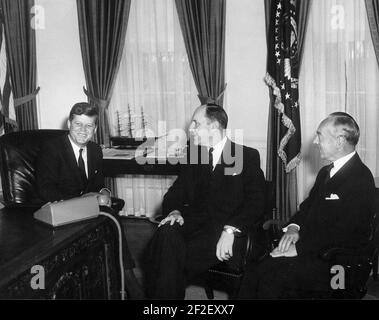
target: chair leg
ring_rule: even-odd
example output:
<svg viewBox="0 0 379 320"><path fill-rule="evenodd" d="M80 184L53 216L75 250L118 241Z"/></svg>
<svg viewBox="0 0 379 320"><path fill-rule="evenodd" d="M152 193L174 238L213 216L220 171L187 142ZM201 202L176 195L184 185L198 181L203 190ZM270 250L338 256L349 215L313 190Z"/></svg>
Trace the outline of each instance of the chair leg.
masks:
<svg viewBox="0 0 379 320"><path fill-rule="evenodd" d="M207 285L206 285L204 289L205 289L206 295L209 300L213 300L214 298L214 293L212 288Z"/></svg>
<svg viewBox="0 0 379 320"><path fill-rule="evenodd" d="M208 274L206 279L204 287L206 295L209 300L213 300L214 298L213 285L212 287L211 278L210 280L211 275Z"/></svg>
<svg viewBox="0 0 379 320"><path fill-rule="evenodd" d="M378 253L376 253L373 260L374 260L373 263L373 280L376 281L378 280Z"/></svg>

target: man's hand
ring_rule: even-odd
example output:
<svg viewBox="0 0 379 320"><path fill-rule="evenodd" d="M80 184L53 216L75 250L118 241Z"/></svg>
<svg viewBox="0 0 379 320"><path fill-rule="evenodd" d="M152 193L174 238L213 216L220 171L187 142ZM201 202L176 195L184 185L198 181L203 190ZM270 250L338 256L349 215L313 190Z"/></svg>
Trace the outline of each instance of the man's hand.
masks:
<svg viewBox="0 0 379 320"><path fill-rule="evenodd" d="M216 247L216 255L218 259L218 260L223 261L228 260L233 256L233 252L234 234L226 233L228 232L223 231L220 237Z"/></svg>
<svg viewBox="0 0 379 320"><path fill-rule="evenodd" d="M111 207L111 197L104 193L90 192L82 195L81 197L96 197L97 200L99 205L102 206L106 206Z"/></svg>
<svg viewBox="0 0 379 320"><path fill-rule="evenodd" d="M284 252L281 252L278 247L273 250L270 254L273 258L282 257L293 257L297 256L297 252L296 247L294 244L291 244L288 249Z"/></svg>
<svg viewBox="0 0 379 320"><path fill-rule="evenodd" d="M184 219L181 214L178 210L175 210L171 212L166 218L162 219L158 226L159 227L169 222L171 226L176 222L180 224L182 226L184 223Z"/></svg>
<svg viewBox="0 0 379 320"><path fill-rule="evenodd" d="M295 244L299 239L299 232L297 227L295 226L290 226L287 231L282 237L277 248L280 251L278 252L284 253L289 250L290 246Z"/></svg>
<svg viewBox="0 0 379 320"><path fill-rule="evenodd" d="M112 202L111 199L111 192L110 190L106 188L102 188L99 192L99 194L97 198L98 200L99 205L111 207Z"/></svg>

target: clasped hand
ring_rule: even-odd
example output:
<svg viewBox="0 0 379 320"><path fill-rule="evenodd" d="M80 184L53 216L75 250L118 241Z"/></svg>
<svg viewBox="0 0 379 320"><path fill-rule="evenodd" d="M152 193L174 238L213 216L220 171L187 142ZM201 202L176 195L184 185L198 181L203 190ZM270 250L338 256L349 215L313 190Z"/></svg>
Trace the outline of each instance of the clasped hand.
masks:
<svg viewBox="0 0 379 320"><path fill-rule="evenodd" d="M292 257L297 256L297 252L295 244L299 239L299 233L296 227L289 227L287 232L283 235L279 243L278 247L275 248L270 254L273 258L280 257Z"/></svg>

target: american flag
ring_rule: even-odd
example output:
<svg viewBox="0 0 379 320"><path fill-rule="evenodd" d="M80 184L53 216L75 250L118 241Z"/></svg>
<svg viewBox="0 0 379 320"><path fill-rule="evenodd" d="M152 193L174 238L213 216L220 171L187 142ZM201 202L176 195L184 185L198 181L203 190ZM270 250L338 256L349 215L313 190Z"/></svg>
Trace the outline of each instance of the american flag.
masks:
<svg viewBox="0 0 379 320"><path fill-rule="evenodd" d="M296 4L298 0L272 0L269 34L268 37L268 49L267 72L265 79L267 85L271 87L275 99L274 106L280 117L281 122L279 132L279 137L276 143L277 153L283 162L286 172L288 173L297 166L301 158L300 154L301 144L300 119L298 96L298 85L299 63L297 35L297 23Z"/></svg>
<svg viewBox="0 0 379 320"><path fill-rule="evenodd" d="M17 130L17 125L14 106L13 99L10 77L8 68L7 63L5 41L3 24L0 19L0 135L13 131Z"/></svg>

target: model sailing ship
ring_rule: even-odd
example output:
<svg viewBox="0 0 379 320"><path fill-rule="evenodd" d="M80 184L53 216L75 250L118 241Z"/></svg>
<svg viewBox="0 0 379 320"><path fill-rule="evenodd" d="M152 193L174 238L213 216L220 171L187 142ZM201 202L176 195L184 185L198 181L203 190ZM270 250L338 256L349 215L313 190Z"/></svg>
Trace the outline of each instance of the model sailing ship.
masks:
<svg viewBox="0 0 379 320"><path fill-rule="evenodd" d="M115 147L129 149L127 148L135 149L140 145L148 140L146 134L146 130L148 123L144 111L143 106L141 106L141 112L139 115L133 112L132 111L129 104L128 105L126 114L121 115L119 111L116 111L117 127L116 129L117 135L116 137L111 137L112 147ZM155 140L155 137L150 139Z"/></svg>

